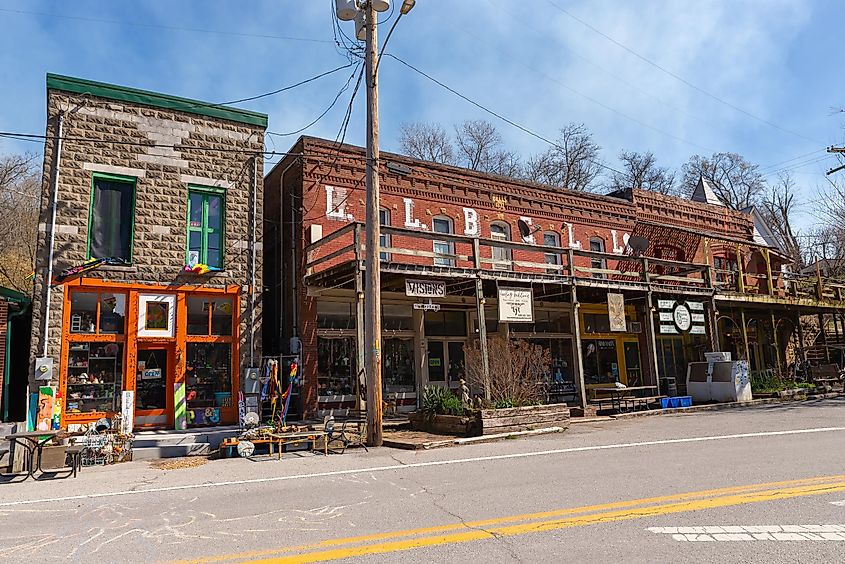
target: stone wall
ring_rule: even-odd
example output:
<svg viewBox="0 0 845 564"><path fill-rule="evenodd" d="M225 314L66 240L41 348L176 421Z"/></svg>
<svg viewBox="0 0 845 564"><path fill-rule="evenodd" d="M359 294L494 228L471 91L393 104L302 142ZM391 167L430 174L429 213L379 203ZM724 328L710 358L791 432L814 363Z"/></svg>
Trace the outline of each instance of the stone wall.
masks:
<svg viewBox="0 0 845 564"><path fill-rule="evenodd" d="M89 274L99 279L162 285L198 285L217 288L232 285L241 286L242 322L240 327L242 359L249 354L248 286L251 267L255 270L257 348L260 352L261 289L262 285L261 249L264 128L232 121L51 89L48 93L47 139L44 150L44 169L39 226L33 323L32 358L42 355L51 200L51 179L55 169L57 115L64 111L63 140L58 180L58 198L54 250L54 275L86 260L89 210L94 171L136 177L133 264L128 267L102 267ZM224 271L200 276L185 273L188 184L226 188L226 222ZM47 352L58 365L60 357L63 286L56 286L52 292ZM255 209L256 265L251 264L250 241L252 237L253 209ZM251 198L255 186L255 206Z"/></svg>

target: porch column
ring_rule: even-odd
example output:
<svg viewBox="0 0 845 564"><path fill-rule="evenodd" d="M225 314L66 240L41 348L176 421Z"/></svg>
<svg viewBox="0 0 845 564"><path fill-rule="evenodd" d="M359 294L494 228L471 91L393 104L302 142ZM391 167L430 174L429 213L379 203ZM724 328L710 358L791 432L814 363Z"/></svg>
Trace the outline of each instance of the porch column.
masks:
<svg viewBox="0 0 845 564"><path fill-rule="evenodd" d="M572 308L571 309L571 318L574 369L577 378L579 395L582 408L586 409L587 401L584 376L582 353L580 321L579 311L580 307L577 297L577 290L573 279L570 294Z"/></svg>
<svg viewBox="0 0 845 564"><path fill-rule="evenodd" d="M658 368L657 350L655 328L653 317L653 298L651 290L648 290L646 298L646 304L644 318L647 330L647 360L650 372L652 376L654 383L657 387L657 395L661 395L661 389L660 380L658 372Z"/></svg>
<svg viewBox="0 0 845 564"><path fill-rule="evenodd" d="M424 332L424 312L420 310L412 310L412 327L414 331L413 341L414 353L415 378L417 397L417 407L421 406L424 387L426 381L427 343Z"/></svg>
<svg viewBox="0 0 845 564"><path fill-rule="evenodd" d="M830 364L830 357L825 327L824 320L824 314L819 312L818 317L820 331L820 335L822 338L822 342L824 346L825 355L826 363Z"/></svg>
<svg viewBox="0 0 845 564"><path fill-rule="evenodd" d="M483 282L481 278L476 278L475 284L476 286L476 297L477 319L479 335L479 344L482 360L482 370L483 374L485 399L489 401L491 398L489 364L486 325L486 320L484 307L485 301L483 289Z"/></svg>
<svg viewBox="0 0 845 564"><path fill-rule="evenodd" d="M707 317L707 321L709 336L709 340L711 352L715 352L720 350L720 346L716 316L716 307L715 294L711 293L710 297L705 308ZM708 267L704 272L704 276L707 288L712 292L714 291L713 286L712 267ZM707 244L707 239L705 239L705 255L708 265L710 264L709 255L709 247Z"/></svg>
<svg viewBox="0 0 845 564"><path fill-rule="evenodd" d="M357 223L354 227L354 238L356 262L355 267L355 280L354 278L355 292L356 346L356 364L355 387L356 401L355 399L356 410L362 411L365 407L361 395L361 386L363 382L363 377L365 369L365 357L364 353L365 347L364 320L364 287L362 265L360 258L361 254L361 225Z"/></svg>
<svg viewBox="0 0 845 564"><path fill-rule="evenodd" d="M804 337L803 330L801 322L801 317L799 314L797 317L798 347L799 353L799 360L802 364L806 359L804 348Z"/></svg>
<svg viewBox="0 0 845 564"><path fill-rule="evenodd" d="M777 332L777 326L773 309L770 312L771 317L771 321L773 332L773 343L775 350L778 372L780 372L782 366L781 361L781 355L779 347Z"/></svg>
<svg viewBox="0 0 845 564"><path fill-rule="evenodd" d="M748 363L749 372L751 370L750 355L750 349L748 341L745 312L744 313L744 308L740 308L740 313L741 329L743 340L745 352L745 356Z"/></svg>

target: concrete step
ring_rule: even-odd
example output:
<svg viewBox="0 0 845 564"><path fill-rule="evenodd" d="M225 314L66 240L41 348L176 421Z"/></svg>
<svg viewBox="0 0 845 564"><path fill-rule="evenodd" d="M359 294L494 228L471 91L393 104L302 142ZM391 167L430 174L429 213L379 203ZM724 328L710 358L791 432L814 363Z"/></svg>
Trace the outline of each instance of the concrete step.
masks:
<svg viewBox="0 0 845 564"><path fill-rule="evenodd" d="M238 427L227 427L226 428L196 429L181 431L170 430L166 431L144 431L136 432L133 442L133 448L143 448L163 446L176 446L200 443L208 443L212 449L217 449L219 445L225 438L238 436L239 432Z"/></svg>
<svg viewBox="0 0 845 564"><path fill-rule="evenodd" d="M210 455L213 451L209 443L166 444L157 446L135 447L133 441L133 460L144 460L193 456L205 456Z"/></svg>

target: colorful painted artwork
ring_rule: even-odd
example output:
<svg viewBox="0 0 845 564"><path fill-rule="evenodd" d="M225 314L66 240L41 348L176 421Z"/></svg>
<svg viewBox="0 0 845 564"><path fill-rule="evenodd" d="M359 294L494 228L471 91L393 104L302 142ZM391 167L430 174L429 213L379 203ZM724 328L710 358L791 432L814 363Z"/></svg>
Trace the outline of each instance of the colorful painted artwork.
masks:
<svg viewBox="0 0 845 564"><path fill-rule="evenodd" d="M175 428L178 430L183 430L187 429L188 421L186 398L186 388L184 382L176 382L174 385L174 396Z"/></svg>
<svg viewBox="0 0 845 564"><path fill-rule="evenodd" d="M38 403L38 413L35 425L36 430L41 431L46 431L51 430L54 411L55 389L49 386L39 386Z"/></svg>
<svg viewBox="0 0 845 564"><path fill-rule="evenodd" d="M169 304L166 302L157 302L151 301L146 304L145 330L165 330L168 328L169 312Z"/></svg>

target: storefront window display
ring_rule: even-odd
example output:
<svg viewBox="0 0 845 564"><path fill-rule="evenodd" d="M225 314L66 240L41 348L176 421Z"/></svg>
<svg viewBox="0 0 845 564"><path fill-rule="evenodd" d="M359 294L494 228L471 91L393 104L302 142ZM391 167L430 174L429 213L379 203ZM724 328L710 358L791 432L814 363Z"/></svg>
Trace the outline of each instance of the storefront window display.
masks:
<svg viewBox="0 0 845 564"><path fill-rule="evenodd" d="M585 384L600 384L618 382L620 373L617 354L616 341L612 339L582 339L582 355Z"/></svg>
<svg viewBox="0 0 845 564"><path fill-rule="evenodd" d="M106 292L88 292L76 291L71 294L70 300L71 310L69 332L75 334L124 334L125 330L126 310L126 295L122 293Z"/></svg>
<svg viewBox="0 0 845 564"><path fill-rule="evenodd" d="M187 318L188 322L187 335L209 335L230 336L232 332L232 322L233 302L231 298L204 296L188 296L187 301Z"/></svg>
<svg viewBox="0 0 845 564"><path fill-rule="evenodd" d="M388 338L383 341L383 356L382 360L384 388L386 392L415 392L415 379L414 364L413 341L409 339Z"/></svg>
<svg viewBox="0 0 845 564"><path fill-rule="evenodd" d="M318 337L317 342L318 380L318 395L350 395L355 393L355 387L356 345L353 337L333 338Z"/></svg>
<svg viewBox="0 0 845 564"><path fill-rule="evenodd" d="M186 348L186 395L189 425L205 425L220 423L220 408L232 407L231 389L232 385L231 370L231 343L206 343L188 342Z"/></svg>
<svg viewBox="0 0 845 564"><path fill-rule="evenodd" d="M71 342L68 349L67 380L67 413L114 412L119 410L123 375L123 343L81 342Z"/></svg>

